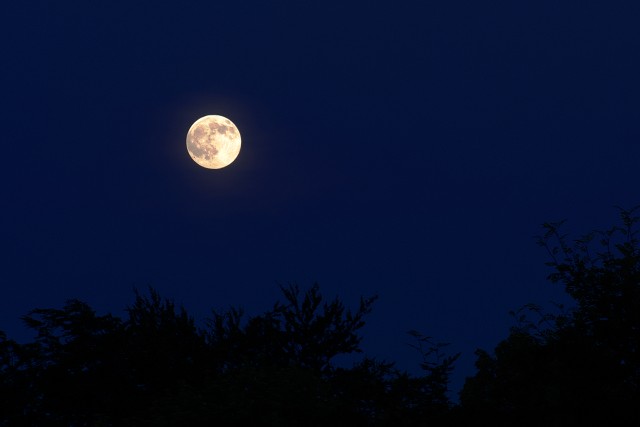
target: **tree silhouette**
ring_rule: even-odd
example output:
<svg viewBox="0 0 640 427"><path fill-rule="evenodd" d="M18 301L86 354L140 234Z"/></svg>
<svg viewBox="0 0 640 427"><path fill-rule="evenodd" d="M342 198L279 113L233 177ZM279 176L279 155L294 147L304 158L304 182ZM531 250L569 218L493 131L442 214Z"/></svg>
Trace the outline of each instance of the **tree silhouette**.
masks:
<svg viewBox="0 0 640 427"><path fill-rule="evenodd" d="M361 339L356 332L364 326L364 316L369 313L376 297L361 299L358 310L354 313L345 309L344 304L337 298L330 303L324 302L316 283L300 297L300 289L296 286L280 287L286 302L277 302L271 310L264 314L250 319L245 327L241 326L242 311L234 309L222 314L214 312L209 324L208 340L213 348L224 352L223 358L230 363L234 361L247 363L249 359L280 365L295 366L320 372L327 368L331 359L337 355L361 351L359 345Z"/></svg>
<svg viewBox="0 0 640 427"><path fill-rule="evenodd" d="M332 362L336 355L361 352L359 331L376 297L362 298L354 311L347 309L339 298L325 302L316 284L303 292L296 286L280 287L285 300L276 302L266 313L245 319L241 310L233 308L223 313L214 312L205 329L198 329L185 309L162 297L151 287L146 295L136 291L134 303L126 309L128 317L123 320L111 315L98 316L87 304L77 300L69 300L62 309L34 309L22 319L37 333L34 342L19 345L0 334L0 425L77 426L245 426L300 426L353 425L357 426L420 425L446 416L449 406L445 396L449 373L456 357L434 357L433 349L423 349L425 377L414 377L393 368L393 364L365 357L351 368L337 368ZM415 335L420 345L431 341Z"/></svg>
<svg viewBox="0 0 640 427"><path fill-rule="evenodd" d="M23 360L25 359L21 346L14 341L7 338L6 334L0 330L0 379L0 414L0 426L10 426L12 420L17 420L23 418L23 412L28 411L31 403L33 399L33 395L26 386L24 364Z"/></svg>
<svg viewBox="0 0 640 427"><path fill-rule="evenodd" d="M348 368L334 365L335 356L361 352L359 333L377 297L363 298L355 309L347 309L339 297L326 302L316 284L303 291L294 285L280 287L283 298L262 314L246 318L238 308L213 313L205 328L199 329L186 311L151 288L145 295L137 292L124 320L111 315L98 315L86 303L71 299L60 309L34 309L22 318L35 333L34 341L19 345L0 331L0 426L28 425L47 426L300 426L347 425L351 426L498 425L635 425L640 419L637 403L640 399L640 243L635 229L640 219L633 216L634 210L621 210L622 224L602 232L594 231L570 244L560 231L562 223L546 223L539 244L550 252L551 282L562 284L576 304L569 309L559 306L559 313L547 313L531 303L512 313L516 321L507 338L498 344L493 353L477 350L476 374L466 380L458 406L453 408L447 396L450 374L459 355L444 354L445 345L412 330L413 346L422 356L423 375L415 376L396 369L394 363L365 356Z"/></svg>
<svg viewBox="0 0 640 427"><path fill-rule="evenodd" d="M327 382L331 359L339 354L359 351L360 338L356 332L364 326L363 317L370 312L375 297L360 300L360 308L354 313L346 309L338 298L324 303L318 285L314 285L301 296L299 288L292 285L281 289L286 301L276 303L272 309L263 315L251 318L243 325L241 310L233 309L225 313L214 313L209 325L208 341L216 359L224 362L220 367L220 380L224 385L224 391L216 394L218 410L225 411L235 424L242 425L248 423L263 425L322 425L335 415L330 388Z"/></svg>
<svg viewBox="0 0 640 427"><path fill-rule="evenodd" d="M284 347L285 352L294 364L319 372L326 370L332 358L339 354L345 354L362 351L359 347L362 338L356 332L364 326L364 316L371 312L371 306L378 297L361 298L358 310L354 314L349 310L345 311L343 303L337 298L329 303L323 303L319 287L316 283L305 294L300 302L298 286L280 287L286 300L285 304L276 304L273 311L275 316L282 320L283 331L287 338Z"/></svg>
<svg viewBox="0 0 640 427"><path fill-rule="evenodd" d="M434 342L432 337L425 336L417 331L413 330L408 333L416 339L416 344L411 346L421 354L423 360L420 367L425 371L425 375L421 380L423 384L422 386L429 397L429 405L443 414L448 408L450 403L447 395L450 376L452 374L455 362L459 357L461 353L450 356L446 355L442 349L450 343Z"/></svg>
<svg viewBox="0 0 640 427"><path fill-rule="evenodd" d="M539 238L539 244L548 250L552 260L547 264L555 270L548 276L552 282L563 284L566 291L576 302L575 308L556 314L543 314L539 307L528 305L514 314L518 317L518 325L512 328L510 335L495 348L495 356L481 350L477 351L477 374L467 380L461 394L461 403L467 416L477 420L491 421L500 425L576 425L580 423L590 425L635 425L640 419L637 403L640 399L640 361L638 352L640 341L640 246L634 228L640 218L633 216L633 210L621 210L622 225L602 232L596 231L576 240L572 246L567 241L567 236L559 233L561 223L544 223L545 234ZM599 247L595 252L592 243L597 236ZM538 319L530 319L532 313Z"/></svg>
<svg viewBox="0 0 640 427"><path fill-rule="evenodd" d="M22 318L26 324L37 332L36 341L20 347L20 360L19 364L20 382L15 385L19 392L23 391L30 399L22 409L22 416L32 425L87 425L99 418L104 408L121 403L123 388L123 378L112 373L120 363L120 350L123 338L121 321L111 315L99 316L86 304L77 300L69 300L63 309L35 309Z"/></svg>

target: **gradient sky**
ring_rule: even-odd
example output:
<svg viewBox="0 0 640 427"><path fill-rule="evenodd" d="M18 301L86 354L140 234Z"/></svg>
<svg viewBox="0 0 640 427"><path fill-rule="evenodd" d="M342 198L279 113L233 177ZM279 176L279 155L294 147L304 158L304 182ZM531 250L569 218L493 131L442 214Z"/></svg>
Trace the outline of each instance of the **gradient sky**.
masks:
<svg viewBox="0 0 640 427"><path fill-rule="evenodd" d="M419 359L406 332L412 328L451 344L451 351L462 351L452 386L457 390L473 370L474 348L492 349L514 323L507 312L531 301L542 304L565 298L560 288L546 281L548 254L534 243L543 222L568 218L567 231L577 235L616 223L616 204L626 208L640 204L640 5L630 1L506 1L490 2L445 0L394 2L211 1L179 2L32 2L2 6L0 22L2 153L0 157L0 328L17 340L29 338L18 318L35 307L61 307L67 298L80 298L102 313L124 314L122 309L133 301L133 288L154 287L202 321L214 309L243 306L248 314L261 314L279 298L278 284L296 283L305 288L317 280L326 298L338 296L354 307L360 295L380 295L364 329L363 349L371 356L397 361L400 367L417 373ZM194 120L209 113L227 116L239 127L243 140L241 155L230 167L216 171L200 168L188 157L184 137Z"/></svg>

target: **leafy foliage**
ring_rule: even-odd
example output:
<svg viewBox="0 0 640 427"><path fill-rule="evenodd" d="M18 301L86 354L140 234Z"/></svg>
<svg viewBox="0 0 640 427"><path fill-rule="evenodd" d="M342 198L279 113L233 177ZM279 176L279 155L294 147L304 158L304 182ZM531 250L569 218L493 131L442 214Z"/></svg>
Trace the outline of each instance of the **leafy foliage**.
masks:
<svg viewBox="0 0 640 427"><path fill-rule="evenodd" d="M296 285L281 287L283 299L261 315L248 317L238 308L213 313L204 329L198 329L186 311L150 288L147 294L136 293L126 319L97 314L86 303L70 299L62 309L35 309L22 318L36 332L34 341L20 345L0 332L0 426L26 425L49 426L300 426L348 425L353 426L496 425L631 425L640 419L637 403L640 399L640 244L635 227L640 220L632 211L621 210L622 224L602 232L594 231L570 244L560 230L562 223L546 223L538 243L550 253L550 281L561 284L576 303L571 310L559 305L556 314L530 303L511 313L516 321L507 338L498 344L493 353L477 349L476 374L467 379L456 407L448 400L448 382L459 354L445 354L446 344L412 330L413 348L422 355L422 375L415 376L396 369L393 363L366 356L349 368L335 366L335 356L362 352L360 333L377 297L362 298L354 310L346 308L340 299L324 300L317 284L302 292Z"/></svg>
<svg viewBox="0 0 640 427"><path fill-rule="evenodd" d="M72 299L61 309L35 309L24 317L25 323L36 331L35 342L19 345L0 333L0 407L13 409L0 412L0 425L89 426L173 426L177 425L268 426L304 425L311 426L342 425L420 425L426 420L441 417L450 408L444 392L455 357L424 365L428 375L418 378L395 370L392 363L379 362L367 357L349 369L335 367L331 362L336 355L361 352L359 331L376 298L362 298L356 310L347 309L339 298L325 302L316 284L303 292L296 286L280 287L284 298L264 314L246 319L241 310L233 308L223 313L214 312L205 329L199 331L185 309L162 297L151 288L146 296L136 291L134 303L127 308L128 319L122 320L111 315L99 316L85 303Z"/></svg>
<svg viewBox="0 0 640 427"><path fill-rule="evenodd" d="M622 225L602 232L596 231L576 240L572 246L567 241L567 236L560 233L561 223L544 223L545 234L539 238L539 244L548 250L552 260L547 264L555 270L548 276L551 282L563 284L566 291L576 302L576 308L567 311L561 305L559 314L544 313L538 306L530 304L513 313L518 322L508 337L497 346L493 355L481 350L477 351L477 375L468 379L461 394L461 404L469 418L490 420L503 425L574 425L581 424L632 425L640 419L637 403L640 398L640 248L635 226L640 218L633 217L633 210L621 210ZM599 248L594 250L592 244L597 236ZM531 313L538 319L532 320Z"/></svg>

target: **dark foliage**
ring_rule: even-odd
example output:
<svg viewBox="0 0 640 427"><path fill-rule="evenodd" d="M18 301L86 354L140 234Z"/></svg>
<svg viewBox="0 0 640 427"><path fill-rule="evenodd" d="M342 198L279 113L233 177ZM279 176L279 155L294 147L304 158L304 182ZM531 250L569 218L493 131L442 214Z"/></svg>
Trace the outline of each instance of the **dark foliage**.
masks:
<svg viewBox="0 0 640 427"><path fill-rule="evenodd" d="M350 369L334 367L332 360L336 355L358 352L361 338L358 334L376 298L363 298L355 311L346 309L340 299L325 302L316 284L302 294L297 286L281 287L284 300L264 314L246 319L238 309L213 314L205 330L198 330L186 311L150 289L148 295L138 293L125 321L109 315L99 316L84 302L71 300L61 309L36 309L23 318L37 334L34 342L20 345L0 334L0 425L75 426L247 426L300 426L353 425L357 426L418 425L443 419L450 407L445 393L454 357L430 358L432 350L425 350L425 377L414 377L394 369L391 363L378 362L366 357ZM421 345L429 340L416 335Z"/></svg>
<svg viewBox="0 0 640 427"><path fill-rule="evenodd" d="M128 319L98 315L85 303L72 299L61 309L36 309L24 316L25 323L37 333L32 343L18 344L0 331L0 426L343 426L418 426L491 425L498 426L637 425L640 420L640 244L635 227L640 219L622 209L622 225L603 232L593 232L569 245L559 230L562 223L547 223L538 243L550 252L551 282L562 284L576 306L549 314L531 303L512 313L518 322L493 353L477 350L477 373L466 381L457 406L452 406L447 396L449 378L459 354L447 355L443 351L446 345L412 330L413 346L422 356L423 375L413 376L394 368L395 364L365 356L350 368L338 367L332 362L337 355L361 352L359 332L376 298L362 298L356 310L347 309L338 298L325 302L316 284L302 293L297 286L281 287L283 298L264 314L246 318L239 308L213 314L205 329L199 330L184 308L179 308L150 288L147 296L136 292L134 303L127 309Z"/></svg>
<svg viewBox="0 0 640 427"><path fill-rule="evenodd" d="M536 305L527 305L517 312L518 325L512 329L509 337L498 345L493 356L482 350L477 351L477 375L468 379L461 394L462 411L471 419L506 425L636 425L640 420L640 353L640 245L634 228L639 218L632 216L633 211L621 210L622 224L603 232L593 232L569 245L559 230L561 223L544 223L545 232L538 242L549 251L552 260L547 264L554 269L548 278L555 283L561 283L576 303L575 309L565 310L562 306L560 314L545 314ZM594 250L592 242L597 238L599 248Z"/></svg>

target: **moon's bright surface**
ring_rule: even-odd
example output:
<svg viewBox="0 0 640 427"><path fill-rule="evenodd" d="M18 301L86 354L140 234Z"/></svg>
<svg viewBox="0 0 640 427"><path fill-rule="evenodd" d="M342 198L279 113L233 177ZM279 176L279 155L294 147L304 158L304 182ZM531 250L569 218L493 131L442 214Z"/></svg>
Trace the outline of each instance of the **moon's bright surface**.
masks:
<svg viewBox="0 0 640 427"><path fill-rule="evenodd" d="M207 115L195 121L188 131L186 141L187 149L192 159L198 164L203 167L211 169L219 169L229 165L234 161L240 152L241 142L241 137L238 129L231 120L219 115Z"/></svg>

